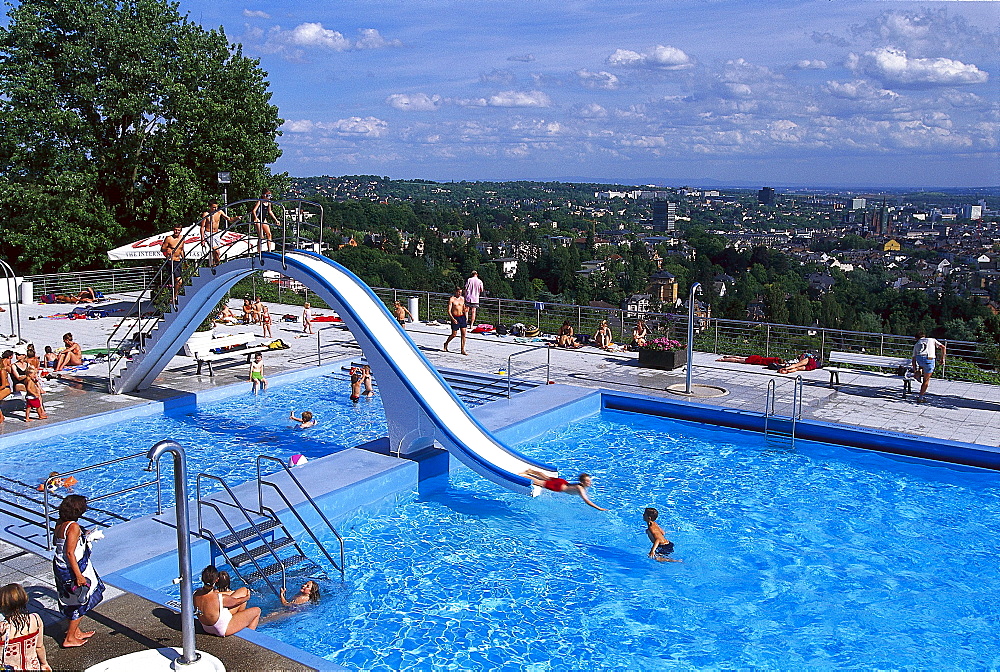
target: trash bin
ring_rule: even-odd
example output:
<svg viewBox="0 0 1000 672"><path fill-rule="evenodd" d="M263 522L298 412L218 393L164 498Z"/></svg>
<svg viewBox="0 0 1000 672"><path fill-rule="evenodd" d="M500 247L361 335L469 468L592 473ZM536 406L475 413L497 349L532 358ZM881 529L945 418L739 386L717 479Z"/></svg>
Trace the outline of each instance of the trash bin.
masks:
<svg viewBox="0 0 1000 672"><path fill-rule="evenodd" d="M22 281L19 287L19 299L21 304L28 305L33 304L33 282L27 281Z"/></svg>
<svg viewBox="0 0 1000 672"><path fill-rule="evenodd" d="M408 305L408 310L412 318L413 322L419 322L419 297L409 297L407 301Z"/></svg>

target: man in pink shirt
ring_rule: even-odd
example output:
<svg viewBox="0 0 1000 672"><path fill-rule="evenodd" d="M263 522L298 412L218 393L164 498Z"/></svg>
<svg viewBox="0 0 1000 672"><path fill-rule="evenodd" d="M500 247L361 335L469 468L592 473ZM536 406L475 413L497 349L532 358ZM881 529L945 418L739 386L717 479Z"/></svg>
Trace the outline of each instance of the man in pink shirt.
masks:
<svg viewBox="0 0 1000 672"><path fill-rule="evenodd" d="M468 328L472 329L475 325L476 314L479 303L480 297L484 290L484 286L478 275L478 271L473 270L470 277L466 281L464 289L464 296L465 302L468 312Z"/></svg>

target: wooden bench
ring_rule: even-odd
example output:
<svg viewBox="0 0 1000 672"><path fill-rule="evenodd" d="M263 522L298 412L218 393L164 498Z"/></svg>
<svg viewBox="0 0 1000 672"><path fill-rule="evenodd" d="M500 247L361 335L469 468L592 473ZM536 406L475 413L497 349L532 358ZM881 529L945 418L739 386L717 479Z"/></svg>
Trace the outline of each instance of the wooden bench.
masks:
<svg viewBox="0 0 1000 672"><path fill-rule="evenodd" d="M267 345L251 345L258 337L250 333L229 334L220 336L213 336L212 332L199 332L191 336L184 347L184 354L195 359L197 366L196 376L201 374L203 364L208 363L209 376L214 376L212 362L222 359L245 356L249 365L252 355L271 350ZM225 349L221 352L213 352L218 349ZM235 348L233 346L247 346Z"/></svg>
<svg viewBox="0 0 1000 672"><path fill-rule="evenodd" d="M828 360L831 364L837 364L837 368L828 368L830 375L830 386L834 387L840 384L839 377L839 372L844 370L839 368L841 364L857 366L869 366L896 370L903 367L910 371L912 363L911 359L898 357L873 355L833 351L829 353ZM903 397L912 392L911 388L912 378L904 376L902 379L903 383ZM885 378L885 374L880 374L876 372L855 370L855 372L881 376Z"/></svg>

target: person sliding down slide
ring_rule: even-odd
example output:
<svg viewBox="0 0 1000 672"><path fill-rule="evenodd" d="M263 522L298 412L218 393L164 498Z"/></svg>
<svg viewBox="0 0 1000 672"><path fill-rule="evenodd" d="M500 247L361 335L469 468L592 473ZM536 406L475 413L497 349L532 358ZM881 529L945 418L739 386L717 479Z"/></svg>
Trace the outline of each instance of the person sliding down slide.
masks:
<svg viewBox="0 0 1000 672"><path fill-rule="evenodd" d="M591 476L583 472L579 475L577 483L570 483L564 479L556 477L550 478L540 471L530 469L520 474L529 478L534 485L556 492L579 495L585 503L594 508L603 511L608 510L593 503L587 495L587 490L592 484Z"/></svg>

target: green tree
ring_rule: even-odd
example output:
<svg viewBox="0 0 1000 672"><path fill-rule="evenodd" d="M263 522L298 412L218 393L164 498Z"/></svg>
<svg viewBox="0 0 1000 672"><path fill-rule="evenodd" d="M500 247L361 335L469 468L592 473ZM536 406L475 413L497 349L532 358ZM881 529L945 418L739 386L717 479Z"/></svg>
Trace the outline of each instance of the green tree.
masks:
<svg viewBox="0 0 1000 672"><path fill-rule="evenodd" d="M13 249L22 271L59 270L106 263L98 252L131 237L144 235L195 219L218 189L216 172L232 172L232 200L257 194L263 186L283 188L283 176L274 178L267 167L280 156L276 141L281 120L270 99L266 74L219 30L205 30L179 13L177 4L162 0L26 0L10 8L8 25L0 30L0 216L6 221L0 242ZM66 240L63 231L78 231ZM31 242L22 233L31 230Z"/></svg>

